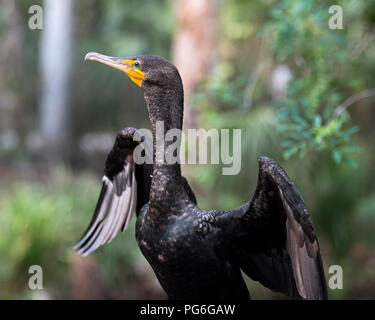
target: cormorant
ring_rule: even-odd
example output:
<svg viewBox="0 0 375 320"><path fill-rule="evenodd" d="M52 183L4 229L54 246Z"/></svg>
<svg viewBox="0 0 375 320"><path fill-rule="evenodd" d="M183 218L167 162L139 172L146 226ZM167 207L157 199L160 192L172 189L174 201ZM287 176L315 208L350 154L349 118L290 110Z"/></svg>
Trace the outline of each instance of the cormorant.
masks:
<svg viewBox="0 0 375 320"><path fill-rule="evenodd" d="M135 210L136 213L136 238L139 248L152 267L161 285L170 299L249 299L250 295L241 274L241 269L252 279L258 281L271 290L283 293L295 299L327 299L327 291L319 244L312 221L301 196L291 180L277 162L267 157L260 157L258 183L254 194L250 201L233 210L201 210L197 205L195 197L187 181L181 174L180 165L155 162L156 143L155 133L156 121L164 121L164 130L182 129L183 109L183 85L177 68L165 59L154 55L142 55L123 58L111 57L96 53L88 53L84 59L97 61L123 71L142 89L147 106L153 133L153 164L138 165L133 158L133 152L140 142L133 139L136 128L127 128L120 131L106 160L102 188L92 221L76 247L79 254L87 255L102 245L109 242L121 231L125 231ZM164 141L165 149L172 142Z"/></svg>

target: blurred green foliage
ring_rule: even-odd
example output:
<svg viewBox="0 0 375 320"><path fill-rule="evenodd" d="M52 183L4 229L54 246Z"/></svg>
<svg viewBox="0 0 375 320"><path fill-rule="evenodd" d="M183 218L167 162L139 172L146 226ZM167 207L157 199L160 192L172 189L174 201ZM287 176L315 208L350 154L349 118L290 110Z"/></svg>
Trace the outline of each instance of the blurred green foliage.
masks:
<svg viewBox="0 0 375 320"><path fill-rule="evenodd" d="M283 0L270 11L271 20L265 27L264 36L270 37L271 47L278 61L288 62L292 67L294 76L288 87L286 97L275 102L279 107L278 117L283 124L277 129L285 134L285 139L282 144L285 150L283 156L287 159L296 154L302 159L309 151L320 152L328 149L336 163L344 162L353 167L355 163L350 157L352 153L359 151L351 142L351 135L357 131L357 127L348 127L349 115L345 112L336 117L335 112L343 100L356 91L365 89L360 84L363 79L362 75L355 72L356 68L353 55L353 45L354 41L352 33L353 24L362 24L360 18L365 7L356 1L337 1L336 5L342 5L345 16L346 28L339 30L332 30L328 28L328 22L331 16L328 12L326 1L299 1ZM351 19L350 28L347 20Z"/></svg>
<svg viewBox="0 0 375 320"><path fill-rule="evenodd" d="M219 2L217 57L212 74L197 87L193 103L198 114L199 128L242 128L242 166L240 174L235 176L222 176L221 165L184 167L201 208L233 208L249 200L257 183L257 158L265 154L281 163L303 196L311 214L321 243L326 272L331 264L341 264L344 269L344 291L330 291L331 298L375 298L374 230L375 226L375 131L374 97L361 100L336 117L337 107L350 96L367 89L375 88L375 48L373 38L375 26L375 6L372 1L338 0L334 4L342 5L344 14L344 30L328 29L328 2L321 0L266 0L260 1L234 0ZM125 126L148 127L149 123L142 94L138 88L121 74L98 64L83 63L83 57L90 50L121 56L143 53L153 53L169 58L175 23L171 1L82 0L74 2L74 41L72 60L70 127L71 142L67 167L52 168L38 162L40 154L27 150L27 135L38 126L38 102L41 85L38 70L40 32L24 29L23 77L10 82L8 89L18 93L23 107L18 118L22 146L5 154L1 150L0 213L0 298L36 298L27 287L29 265L43 265L47 292L54 298L71 298L72 247L85 229L94 209L99 191L105 153L87 153L79 146L80 138L86 133L115 132ZM137 297L132 281L135 277L136 264L140 254L134 239L134 225L125 232L93 254L103 278L113 291L126 293L125 297ZM282 64L288 66L293 76L283 95L275 98L270 91L270 80L275 67ZM266 290L251 282L254 298L275 297ZM28 7L43 1L18 1L22 15L26 20ZM8 17L4 15L0 4L0 37ZM43 175L29 174L41 168Z"/></svg>
<svg viewBox="0 0 375 320"><path fill-rule="evenodd" d="M85 173L74 175L67 169L61 167L48 174L47 181L37 183L27 180L9 185L7 190L2 192L2 200L0 200L0 254L1 258L0 271L0 299L11 299L24 297L33 298L34 291L28 289L28 268L33 265L40 265L43 269L45 289L52 298L62 298L71 296L70 288L71 272L70 266L74 252L72 248L82 234L91 218L100 189L100 181ZM133 264L139 254L134 236L134 222L128 229L126 233L119 236L108 246L104 246L96 256L101 266L101 272L104 279L121 292L121 287L118 283L127 283L128 277L132 274Z"/></svg>

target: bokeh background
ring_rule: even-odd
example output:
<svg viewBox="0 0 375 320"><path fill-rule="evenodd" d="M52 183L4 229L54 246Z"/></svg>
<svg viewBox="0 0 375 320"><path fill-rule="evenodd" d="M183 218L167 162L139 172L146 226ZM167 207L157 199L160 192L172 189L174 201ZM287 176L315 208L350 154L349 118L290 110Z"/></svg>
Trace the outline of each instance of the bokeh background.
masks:
<svg viewBox="0 0 375 320"><path fill-rule="evenodd" d="M149 128L145 104L140 90L124 74L102 65L82 61L89 50L115 56L151 53L168 58L179 67L185 86L185 127L222 128L242 128L242 169L238 176L222 176L218 165L184 166L183 170L196 194L201 208L233 208L247 201L254 194L257 178L257 156L266 155L280 162L298 187L311 213L321 244L327 278L329 265L341 265L344 273L343 290L328 290L331 299L375 299L375 293L375 105L375 3L371 0L335 0L334 4L343 6L343 30L332 30L327 26L331 16L327 1L299 0L178 0L174 1L120 0L18 0L0 0L0 299L151 299L166 298L135 243L134 226L87 258L77 257L71 249L85 229L92 215L100 189L104 158L112 146L116 132L126 126ZM44 290L30 290L28 285L30 265L43 266ZM38 4L43 7L43 30L29 29L29 7ZM248 279L248 284L254 299L282 298Z"/></svg>

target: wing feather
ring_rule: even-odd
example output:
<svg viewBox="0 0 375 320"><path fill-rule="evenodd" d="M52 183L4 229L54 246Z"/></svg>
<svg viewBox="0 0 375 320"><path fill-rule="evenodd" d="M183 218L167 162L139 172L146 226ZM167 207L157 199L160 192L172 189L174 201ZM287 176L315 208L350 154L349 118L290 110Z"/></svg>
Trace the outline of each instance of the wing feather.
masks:
<svg viewBox="0 0 375 320"><path fill-rule="evenodd" d="M112 181L106 176L103 177L103 185L97 208L89 227L82 238L73 249L78 249L77 253L86 256L101 246L112 241L116 235L121 231L125 231L135 211L136 195L136 186L134 174L134 164L126 162L121 172L116 175Z"/></svg>
<svg viewBox="0 0 375 320"><path fill-rule="evenodd" d="M327 299L327 293L324 274L321 259L319 245L310 216L298 191L283 169L273 160L262 156L259 160L260 171L257 189L245 216L248 225L254 223L258 225L258 232L264 233L258 240L263 240L257 246L253 245L252 250L245 253L246 257L257 256L262 251L266 260L272 260L273 267L268 269L268 281L265 285L289 295L294 298L313 299ZM265 272L261 265L256 268L252 268L248 275L257 278L265 277L259 275ZM249 270L244 258L244 271Z"/></svg>
<svg viewBox="0 0 375 320"><path fill-rule="evenodd" d="M215 224L223 231L233 236L233 250L230 250L232 262L238 264L243 271L251 278L260 282L265 286L275 291L282 292L295 299L327 299L327 291L319 245L310 216L300 194L283 169L273 160L262 156L259 160L259 172L257 188L253 197L248 203L234 210L222 211L215 216Z"/></svg>
<svg viewBox="0 0 375 320"><path fill-rule="evenodd" d="M88 227L81 239L74 247L78 254L87 255L106 243L111 242L118 233L126 230L135 212L139 212L142 207L148 202L151 180L152 165L148 164L135 164L133 160L133 151L140 141L134 141L133 137L136 132L136 128L125 128L118 133L114 146L108 155L105 165L105 173L102 188L94 214ZM146 135L144 139L146 147L146 153L150 154L149 146L151 145Z"/></svg>

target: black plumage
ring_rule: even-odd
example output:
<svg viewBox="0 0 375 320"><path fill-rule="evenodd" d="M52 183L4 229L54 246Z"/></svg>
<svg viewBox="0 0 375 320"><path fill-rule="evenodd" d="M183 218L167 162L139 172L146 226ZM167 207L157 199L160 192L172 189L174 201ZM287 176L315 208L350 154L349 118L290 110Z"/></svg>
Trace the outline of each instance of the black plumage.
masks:
<svg viewBox="0 0 375 320"><path fill-rule="evenodd" d="M157 56L145 55L123 58L113 58L90 52L85 58L104 63L125 72L143 91L153 131L153 164L135 164L132 153L139 143L133 139L136 128L127 128L119 132L113 148L107 158L102 190L92 221L76 248L80 254L87 255L104 243L110 242L120 230L125 231L134 211L136 212L136 240L143 254L152 267L159 281L170 299L198 299L202 298L221 299L246 299L250 297L240 271L241 269L252 279L275 291L281 292L295 299L327 299L327 292L319 245L310 216L299 193L285 172L275 161L265 157L259 158L259 177L255 194L249 202L234 210L202 210L197 207L195 196L181 172L179 164L165 164L156 162L156 121L164 121L164 131L182 128L183 106L183 92L182 81L176 68L166 60ZM173 142L164 140L165 150Z"/></svg>

